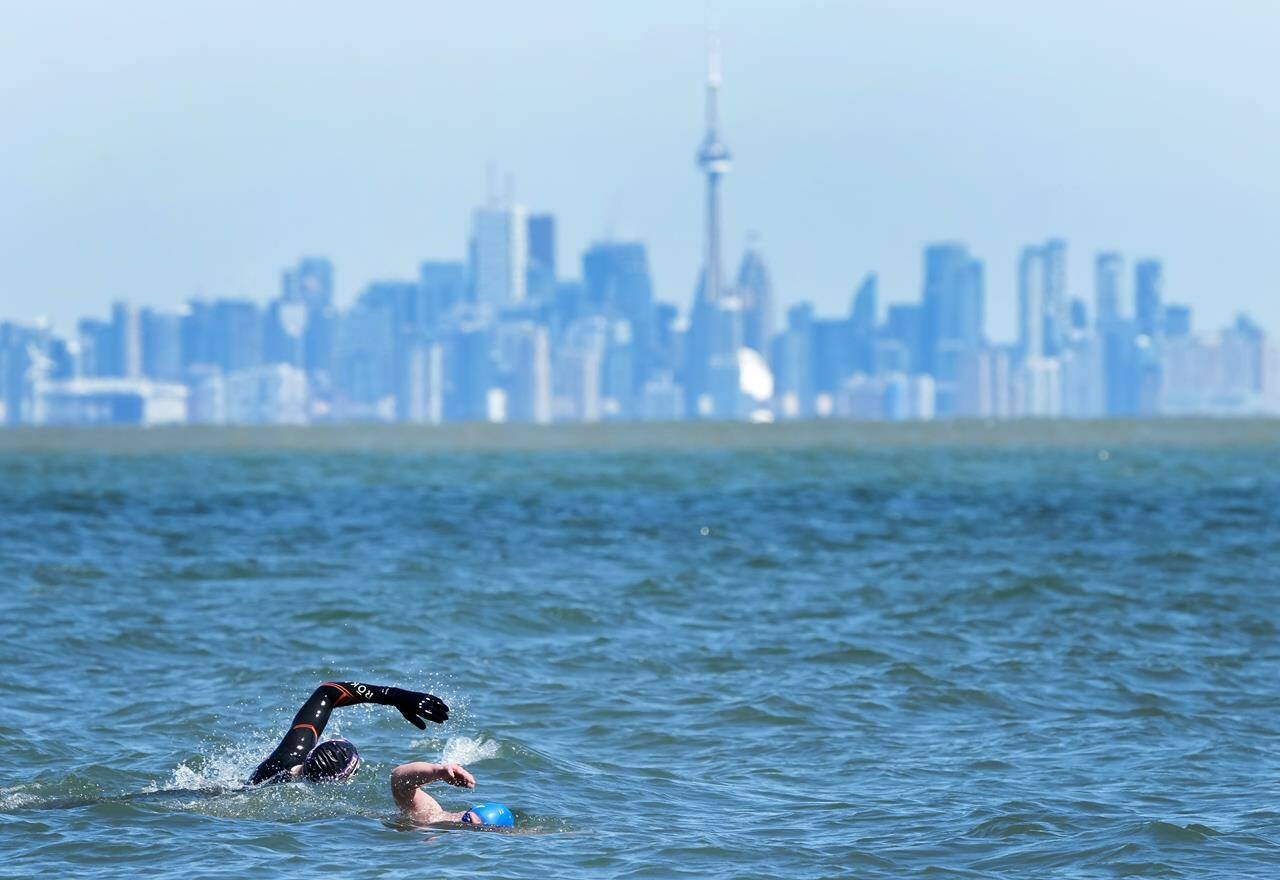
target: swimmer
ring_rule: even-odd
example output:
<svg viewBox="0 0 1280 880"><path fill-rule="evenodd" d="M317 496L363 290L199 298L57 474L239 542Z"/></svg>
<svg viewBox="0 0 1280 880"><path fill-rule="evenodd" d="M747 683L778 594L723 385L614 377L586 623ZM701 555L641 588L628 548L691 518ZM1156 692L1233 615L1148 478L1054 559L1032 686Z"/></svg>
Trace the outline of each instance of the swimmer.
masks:
<svg viewBox="0 0 1280 880"><path fill-rule="evenodd" d="M459 822L467 825L497 827L514 827L512 812L504 805L492 803L479 804L461 812L447 812L434 798L422 791L421 787L439 781L461 788L474 789L476 783L474 777L464 768L455 764L435 764L424 762L414 762L395 767L390 778L392 795L397 806L415 823L430 824L445 822Z"/></svg>
<svg viewBox="0 0 1280 880"><path fill-rule="evenodd" d="M316 689L295 715L290 728L278 746L258 767L248 781L250 785L305 780L316 782L335 782L349 780L360 767L360 758L355 746L345 739L319 740L333 709L342 706L370 703L393 706L414 726L425 730L427 720L442 724L449 716L448 706L435 695L392 687L350 682L326 682Z"/></svg>

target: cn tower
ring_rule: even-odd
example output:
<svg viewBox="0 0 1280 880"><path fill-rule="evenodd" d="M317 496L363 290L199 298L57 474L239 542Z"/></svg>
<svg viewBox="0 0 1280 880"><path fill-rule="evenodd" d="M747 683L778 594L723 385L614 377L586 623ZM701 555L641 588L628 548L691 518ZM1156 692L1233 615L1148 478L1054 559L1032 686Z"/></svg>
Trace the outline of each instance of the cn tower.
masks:
<svg viewBox="0 0 1280 880"><path fill-rule="evenodd" d="M730 152L720 138L718 118L718 101L721 78L720 60L718 40L713 34L708 41L706 97L706 134L697 156L698 167L705 173L707 182L706 221L706 248L702 296L702 303L717 304L723 293L723 277L721 263L720 196L720 178L730 169Z"/></svg>

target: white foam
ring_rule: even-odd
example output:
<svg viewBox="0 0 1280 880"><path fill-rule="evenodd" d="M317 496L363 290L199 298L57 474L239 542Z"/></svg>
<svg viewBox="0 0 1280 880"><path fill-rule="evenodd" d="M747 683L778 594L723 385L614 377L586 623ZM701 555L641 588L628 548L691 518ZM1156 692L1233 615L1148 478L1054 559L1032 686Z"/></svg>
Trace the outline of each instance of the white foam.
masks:
<svg viewBox="0 0 1280 880"><path fill-rule="evenodd" d="M8 809L25 807L40 803L42 798L25 790L26 786L20 785L10 788L0 788L0 809Z"/></svg>
<svg viewBox="0 0 1280 880"><path fill-rule="evenodd" d="M166 783L152 782L144 791L150 792L192 790L201 791L220 791L242 787L257 762L257 751L252 747L232 747L214 751L195 760L196 767L184 761L175 768Z"/></svg>
<svg viewBox="0 0 1280 880"><path fill-rule="evenodd" d="M452 737L445 744L441 756L441 763L447 763L467 765L497 757L500 751L500 745L497 741L480 738Z"/></svg>

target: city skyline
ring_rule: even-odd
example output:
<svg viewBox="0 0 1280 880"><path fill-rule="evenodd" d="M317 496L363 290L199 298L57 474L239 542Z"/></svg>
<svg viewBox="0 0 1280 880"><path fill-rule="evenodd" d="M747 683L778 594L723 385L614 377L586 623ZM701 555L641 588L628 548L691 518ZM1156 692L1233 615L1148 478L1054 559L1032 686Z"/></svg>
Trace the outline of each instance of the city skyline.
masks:
<svg viewBox="0 0 1280 880"><path fill-rule="evenodd" d="M733 156L722 135L720 100L724 84L719 41L710 33L706 44L704 132L694 162L704 181L702 266L684 317L678 303L656 298L646 242L598 240L582 252L580 277L560 272L555 214L529 210L491 168L487 199L472 211L469 241L461 259L421 261L416 278L371 279L349 307L336 301L333 260L315 254L282 271L278 296L263 304L247 298L195 298L174 309L115 300L109 319L81 316L73 336L56 334L47 324L0 321L0 406L8 425L305 424L324 421L513 422L533 423L656 420L765 421L820 418L890 420L1129 417L1198 414L1262 415L1280 412L1280 349L1246 313L1216 333L1196 332L1193 306L1168 298L1164 263L1152 257L1136 259L1128 288L1124 255L1110 250L1095 255L1092 299L1074 292L1068 282L1068 243L1060 237L1022 246L1018 260L1015 341L994 342L988 332L987 264L961 240L931 242L923 250L923 286L917 300L888 303L881 322L879 275L865 275L845 313L823 317L807 299L787 307L785 325L774 324L775 290L765 254L750 240L733 281L725 271L723 198Z"/></svg>
<svg viewBox="0 0 1280 880"><path fill-rule="evenodd" d="M407 7L349 23L371 45L393 48L411 39L429 39L414 68L334 50L335 15L323 9L287 35L282 12L268 12L247 41L230 40L221 21L174 21L126 7L114 24L93 9L17 14L4 72L30 88L5 92L5 109L23 136L4 145L7 207L0 229L9 278L0 286L0 315L28 319L46 313L65 334L81 314L104 315L117 298L168 306L198 295L270 299L277 270L303 253L325 253L336 264L336 299L346 307L372 279L415 276L420 260L452 258L463 248L489 160L515 172L520 200L561 219L560 263L571 264L616 218L617 238L648 243L656 298L686 306L703 250L695 210L700 180L688 174L689 143L697 141L703 107L686 85L701 66L701 13L575 12L552 53L536 64L538 42L513 38L528 22L519 8L504 6L485 46L475 16L449 11L438 18L457 45L439 46ZM1225 324L1240 310L1275 328L1278 308L1263 259L1279 195L1272 166L1255 164L1277 146L1275 121L1245 109L1275 81L1271 65L1248 80L1231 57L1201 64L1199 85L1185 80L1196 15L1136 4L1119 11L1084 3L1070 16L1027 10L1058 42L1036 67L1027 61L1048 37L1023 32L940 49L933 67L916 68L909 59L939 45L944 24L965 34L1011 7L983 6L968 24L927 3L909 42L906 19L880 10L831 10L800 4L786 16L770 8L740 8L719 17L731 87L723 96L738 165L726 196L724 250L737 254L754 229L772 272L778 306L813 301L820 315L841 314L864 273L878 272L883 303L913 301L925 286L919 250L927 241L960 240L985 264L990 338L1016 339L1017 265L1024 244L1059 236L1069 241L1068 294L1091 298L1093 253L1119 249L1130 262L1151 255L1164 261L1168 299L1191 303L1205 326ZM1099 91L1104 71L1066 82L1062 56L1123 44L1141 47L1117 77L1115 54L1102 53L1112 96ZM1266 31L1267 10L1236 8L1220 21L1236 41ZM293 75L278 69L280 47L325 60ZM63 62L34 80L35 46ZM514 92L491 90L513 65L523 70ZM584 39L582 30L614 24L605 42ZM179 61L199 32L210 36L191 52L204 66ZM871 43L909 50L901 63ZM1003 74L1030 71L1035 89ZM424 76L449 82L456 96L434 88ZM997 157L1009 179L992 172Z"/></svg>

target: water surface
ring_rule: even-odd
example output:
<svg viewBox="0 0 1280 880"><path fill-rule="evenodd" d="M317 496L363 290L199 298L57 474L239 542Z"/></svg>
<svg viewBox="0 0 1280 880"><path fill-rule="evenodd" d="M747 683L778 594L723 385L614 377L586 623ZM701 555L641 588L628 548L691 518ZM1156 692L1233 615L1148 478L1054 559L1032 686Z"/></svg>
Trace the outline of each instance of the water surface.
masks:
<svg viewBox="0 0 1280 880"><path fill-rule="evenodd" d="M1061 449L579 451L472 454L252 452L105 456L82 452L0 455L0 874L5 876L292 877L498 876L517 877L1272 877L1280 875L1280 447L1100 450L1083 444ZM449 724L420 733L384 706L339 709L329 730L358 743L366 764L351 786L240 788L314 685L330 677L433 689L456 708ZM385 777L402 760L464 761L481 781L474 798L512 804L522 835L412 829L395 815ZM473 797L446 787L437 797L459 810Z"/></svg>

